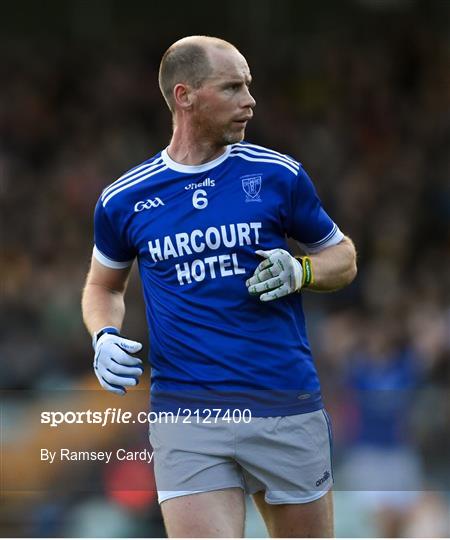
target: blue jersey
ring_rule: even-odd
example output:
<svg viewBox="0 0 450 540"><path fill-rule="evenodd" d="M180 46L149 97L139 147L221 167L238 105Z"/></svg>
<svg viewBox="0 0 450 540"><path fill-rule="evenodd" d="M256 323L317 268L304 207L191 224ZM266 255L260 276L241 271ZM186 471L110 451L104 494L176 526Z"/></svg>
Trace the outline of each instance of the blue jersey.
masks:
<svg viewBox="0 0 450 540"><path fill-rule="evenodd" d="M262 147L243 142L228 146L220 157L203 165L189 166L173 162L165 150L125 174L103 191L95 210L95 239L94 256L102 264L112 268L126 268L137 258L143 289L150 335L150 360L152 368L151 400L154 411L205 408L249 408L254 416L281 416L316 410L322 407L320 387L307 336L301 294L292 294L275 301L264 303L248 293L245 283L262 259L254 251L287 248L287 237L295 238L306 252L314 252L339 242L344 236L323 208L310 179L301 165L290 157Z"/></svg>

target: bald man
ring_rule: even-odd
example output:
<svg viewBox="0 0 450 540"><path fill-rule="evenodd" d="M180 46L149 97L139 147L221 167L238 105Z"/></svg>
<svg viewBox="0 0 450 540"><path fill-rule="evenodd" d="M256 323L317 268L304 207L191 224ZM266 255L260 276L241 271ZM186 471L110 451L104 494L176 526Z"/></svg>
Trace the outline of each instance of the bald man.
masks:
<svg viewBox="0 0 450 540"><path fill-rule="evenodd" d="M132 262L137 258L149 322L152 413L162 420L151 425L150 433L159 499L169 537L243 537L246 493L251 493L272 537L324 537L333 535L331 430L305 328L301 294L306 290L331 291L347 286L356 276L355 249L324 209L309 177L299 162L286 154L243 141L246 127L253 115L255 101L250 92L251 74L244 56L231 44L215 37L189 36L173 44L162 56L158 82L173 119L173 134L168 147L120 177L103 191L95 209L95 240L92 261L83 296L83 319L92 336L95 351L94 370L103 388L123 396L142 374L142 363L136 355L143 346L119 334L125 314L124 295ZM288 251L287 237L296 239L303 255L295 258Z"/></svg>

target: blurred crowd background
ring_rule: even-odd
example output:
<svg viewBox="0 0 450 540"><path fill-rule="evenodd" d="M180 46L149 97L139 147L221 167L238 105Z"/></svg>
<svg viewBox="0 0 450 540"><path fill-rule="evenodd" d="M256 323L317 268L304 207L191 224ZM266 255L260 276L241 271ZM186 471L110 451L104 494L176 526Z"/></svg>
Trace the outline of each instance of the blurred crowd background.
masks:
<svg viewBox="0 0 450 540"><path fill-rule="evenodd" d="M342 536L450 536L450 481L450 296L450 2L443 0L357 0L308 2L291 0L230 0L222 3L101 0L30 1L2 2L0 62L0 387L2 391L2 477L26 479L22 489L2 480L0 527L1 536L163 536L164 531L154 493L145 489L120 490L120 477L134 474L152 483L151 471L110 469L97 465L64 468L31 486L25 484L32 468L14 457L38 445L40 425L35 419L43 401L58 389L73 396L76 389L97 388L91 369L92 349L80 316L80 295L92 252L92 214L100 191L129 168L147 159L169 143L171 120L157 85L157 69L164 50L176 39L189 34L213 34L234 42L247 58L254 78L252 90L258 104L245 139L290 154L301 161L315 182L324 204L341 229L353 239L358 251L359 278L347 289L331 295L304 294L311 340L334 430L337 535ZM128 293L125 333L134 339L148 341L139 282L134 274ZM250 505L247 535L265 536L264 528ZM143 444L143 434L114 433L114 444ZM112 443L87 433L87 448L96 449ZM130 407L130 395L119 405Z"/></svg>

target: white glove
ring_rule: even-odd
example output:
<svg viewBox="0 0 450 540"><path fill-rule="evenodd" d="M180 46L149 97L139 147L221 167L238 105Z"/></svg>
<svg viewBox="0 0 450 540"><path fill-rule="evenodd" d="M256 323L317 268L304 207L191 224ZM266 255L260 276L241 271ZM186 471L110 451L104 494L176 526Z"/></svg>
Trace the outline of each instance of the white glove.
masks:
<svg viewBox="0 0 450 540"><path fill-rule="evenodd" d="M94 371L102 387L109 391L119 395L124 395L126 391L125 387L138 385L139 377L143 374L142 361L133 355L142 349L142 344L125 338L115 333L103 333L98 340L94 338L94 347L95 351L94 364Z"/></svg>
<svg viewBox="0 0 450 540"><path fill-rule="evenodd" d="M252 277L245 282L248 288L249 294L254 295L261 294L260 300L265 302L277 299L295 292L301 289L303 282L303 269L301 263L285 250L279 248L267 251L259 250L254 253L266 258L257 267Z"/></svg>

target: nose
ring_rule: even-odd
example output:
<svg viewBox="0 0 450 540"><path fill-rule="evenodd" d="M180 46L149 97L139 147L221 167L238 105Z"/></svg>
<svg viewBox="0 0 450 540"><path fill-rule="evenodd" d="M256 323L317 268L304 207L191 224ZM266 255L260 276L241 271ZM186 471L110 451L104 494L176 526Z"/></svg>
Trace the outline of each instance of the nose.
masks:
<svg viewBox="0 0 450 540"><path fill-rule="evenodd" d="M251 94L248 87L246 85L245 90L245 95L243 100L242 107L245 108L249 107L252 109L256 106L256 102L252 95Z"/></svg>

